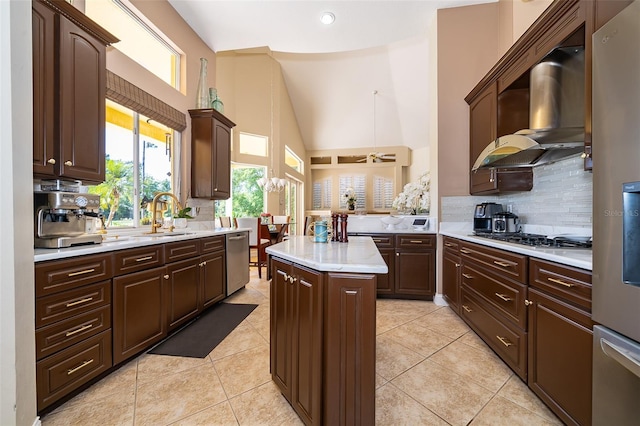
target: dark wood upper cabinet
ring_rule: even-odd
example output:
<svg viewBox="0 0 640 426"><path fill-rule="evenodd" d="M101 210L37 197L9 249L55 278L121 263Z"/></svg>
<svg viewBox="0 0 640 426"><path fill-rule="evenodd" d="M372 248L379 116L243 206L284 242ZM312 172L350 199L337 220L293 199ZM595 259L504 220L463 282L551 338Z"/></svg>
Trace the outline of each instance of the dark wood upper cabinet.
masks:
<svg viewBox="0 0 640 426"><path fill-rule="evenodd" d="M80 180L86 183L102 183L105 175L105 110L106 46L119 40L100 27L67 2L51 0L36 0L32 4L34 130L33 149L33 165L34 177L48 179L62 179Z"/></svg>
<svg viewBox="0 0 640 426"><path fill-rule="evenodd" d="M191 195L194 198L219 199L227 199L230 195L230 155L231 129L236 125L216 110L210 109L189 110L192 121L192 126Z"/></svg>

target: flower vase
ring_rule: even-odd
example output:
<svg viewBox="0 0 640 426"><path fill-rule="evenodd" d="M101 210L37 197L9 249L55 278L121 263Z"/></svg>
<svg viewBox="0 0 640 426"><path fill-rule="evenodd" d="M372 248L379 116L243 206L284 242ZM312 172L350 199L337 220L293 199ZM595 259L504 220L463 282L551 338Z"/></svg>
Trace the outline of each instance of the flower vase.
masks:
<svg viewBox="0 0 640 426"><path fill-rule="evenodd" d="M353 211L355 210L355 204L348 204L348 210Z"/></svg>
<svg viewBox="0 0 640 426"><path fill-rule="evenodd" d="M196 103L196 108L203 109L210 108L209 93L206 80L207 80L207 62L208 62L206 58L200 58L201 66L200 70L200 74L197 88Z"/></svg>

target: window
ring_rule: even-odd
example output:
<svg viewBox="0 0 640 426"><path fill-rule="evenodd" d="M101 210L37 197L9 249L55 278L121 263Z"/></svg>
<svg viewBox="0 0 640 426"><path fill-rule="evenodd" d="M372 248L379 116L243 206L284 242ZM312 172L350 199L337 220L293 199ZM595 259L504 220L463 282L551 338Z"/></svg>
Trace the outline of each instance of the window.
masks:
<svg viewBox="0 0 640 426"><path fill-rule="evenodd" d="M151 213L148 205L152 200L155 193L160 192L171 191L172 183L171 141L173 137L173 130L114 102L106 100L106 129L105 133L106 149L105 182L89 188L89 192L100 195L103 210L107 227L134 227L149 224L151 220ZM171 214L166 210L162 215Z"/></svg>
<svg viewBox="0 0 640 426"><path fill-rule="evenodd" d="M354 190L356 198L356 208L361 209L365 208L366 204L366 190L365 186L366 180L366 175L339 175L339 189L340 197L339 204L340 208L347 208L346 199L344 195L350 187Z"/></svg>
<svg viewBox="0 0 640 426"><path fill-rule="evenodd" d="M267 155L268 138L264 136L240 132L239 137L239 152L242 154L246 154L259 156L266 157Z"/></svg>
<svg viewBox="0 0 640 426"><path fill-rule="evenodd" d="M332 180L329 176L328 178L320 179L313 181L313 209L331 209Z"/></svg>
<svg viewBox="0 0 640 426"><path fill-rule="evenodd" d="M121 40L113 46L176 89L180 89L179 85L180 77L180 59L181 55L163 35L150 24L146 22L139 12L125 0L86 0L84 13Z"/></svg>
<svg viewBox="0 0 640 426"><path fill-rule="evenodd" d="M394 199L394 185L393 180L385 177L377 175L373 177L373 187L374 209L383 209L392 208L392 204Z"/></svg>
<svg viewBox="0 0 640 426"><path fill-rule="evenodd" d="M299 172L299 173L303 173L303 162L289 147L285 145L285 164L286 164L293 169Z"/></svg>

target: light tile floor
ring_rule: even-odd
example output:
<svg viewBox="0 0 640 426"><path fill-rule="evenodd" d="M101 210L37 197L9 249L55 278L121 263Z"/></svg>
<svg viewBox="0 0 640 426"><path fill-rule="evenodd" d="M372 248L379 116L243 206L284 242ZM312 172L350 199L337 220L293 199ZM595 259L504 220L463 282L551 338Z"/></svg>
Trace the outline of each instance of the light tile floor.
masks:
<svg viewBox="0 0 640 426"><path fill-rule="evenodd" d="M258 279L256 270L252 267L252 279L248 286L225 301L233 303L254 303L259 305L229 336L204 359L200 359L143 354L41 419L44 426L73 425L295 425L302 424L271 380L269 370L269 281ZM377 300L376 425L558 425L562 424L526 386L449 308L422 301Z"/></svg>

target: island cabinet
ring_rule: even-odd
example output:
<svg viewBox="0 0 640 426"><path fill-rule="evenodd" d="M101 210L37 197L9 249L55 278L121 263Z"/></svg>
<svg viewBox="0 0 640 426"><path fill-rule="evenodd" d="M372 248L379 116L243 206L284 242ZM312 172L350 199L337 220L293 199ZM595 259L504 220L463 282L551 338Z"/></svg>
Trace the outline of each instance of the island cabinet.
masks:
<svg viewBox="0 0 640 426"><path fill-rule="evenodd" d="M378 234L356 233L360 236L368 236L372 238L388 268L388 274L377 274L377 296L384 298L395 298L431 300L435 294L436 236L431 234Z"/></svg>
<svg viewBox="0 0 640 426"><path fill-rule="evenodd" d="M361 425L372 425L375 421L375 274L321 272L272 255L273 280L271 287L271 344L270 367L273 380L304 423L308 425L340 424Z"/></svg>
<svg viewBox="0 0 640 426"><path fill-rule="evenodd" d="M192 198L221 199L228 199L230 195L231 173L230 169L231 129L236 125L226 117L214 109L189 110L192 121L191 136L192 140L191 165L191 194Z"/></svg>
<svg viewBox="0 0 640 426"><path fill-rule="evenodd" d="M529 386L558 416L565 424L576 425L591 425L592 389L592 365L593 323L591 317L591 272L536 259L530 259L530 288L528 298L529 338Z"/></svg>
<svg viewBox="0 0 640 426"><path fill-rule="evenodd" d="M36 378L38 411L45 409L71 392L108 370L112 365L111 280L112 272L111 255L95 255L69 260L38 263L35 268L35 314Z"/></svg>
<svg viewBox="0 0 640 426"><path fill-rule="evenodd" d="M460 289L462 276L461 273L461 263L458 240L445 236L443 239L443 271L442 275L443 285L443 297L453 311L459 314L460 298Z"/></svg>
<svg viewBox="0 0 640 426"><path fill-rule="evenodd" d="M527 257L517 254L472 243L461 241L460 246L462 275L461 292L461 316L506 363L525 381L527 377L527 315L525 302L527 293Z"/></svg>
<svg viewBox="0 0 640 426"><path fill-rule="evenodd" d="M106 81L106 46L118 40L67 2L50 0L34 0L32 4L33 84L33 124L34 128L33 149L33 169L35 177L47 179L66 179L81 180L87 183L101 183L105 176L105 103Z"/></svg>

